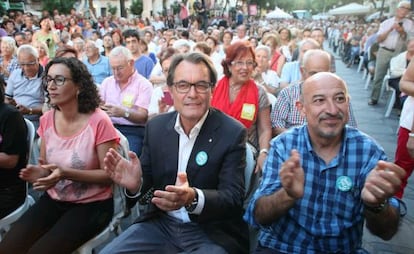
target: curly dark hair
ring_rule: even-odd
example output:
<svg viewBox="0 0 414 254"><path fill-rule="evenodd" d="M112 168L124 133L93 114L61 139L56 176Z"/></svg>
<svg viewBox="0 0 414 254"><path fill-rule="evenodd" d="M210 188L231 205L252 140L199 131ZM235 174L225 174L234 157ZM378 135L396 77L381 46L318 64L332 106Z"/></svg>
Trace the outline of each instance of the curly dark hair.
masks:
<svg viewBox="0 0 414 254"><path fill-rule="evenodd" d="M83 113L88 113L92 112L97 108L98 108L101 102L97 87L94 82L92 77L87 68L81 61L76 58L68 58L58 57L51 60L47 65L45 69L43 77L46 77L51 66L57 64L62 64L69 68L75 86L79 87L78 100L78 112ZM44 80L44 88L46 92L46 96L48 101L50 101L49 95L47 89L47 85ZM59 108L55 105L51 106L59 110Z"/></svg>

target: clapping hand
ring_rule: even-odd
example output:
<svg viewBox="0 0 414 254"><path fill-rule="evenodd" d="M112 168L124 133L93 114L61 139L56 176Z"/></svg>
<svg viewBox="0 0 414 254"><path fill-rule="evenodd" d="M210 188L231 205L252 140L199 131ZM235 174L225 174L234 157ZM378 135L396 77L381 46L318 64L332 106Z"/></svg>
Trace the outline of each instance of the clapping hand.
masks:
<svg viewBox="0 0 414 254"><path fill-rule="evenodd" d="M292 150L290 158L283 163L279 173L279 177L280 177L282 185L287 194L293 199L298 199L303 197L304 191L304 171L300 163L300 156L297 150Z"/></svg>
<svg viewBox="0 0 414 254"><path fill-rule="evenodd" d="M135 153L130 151L129 154L130 162L124 158L114 149L110 148L106 155L104 159L104 169L114 182L126 188L132 193L137 193L141 186L141 182L142 172L140 161Z"/></svg>
<svg viewBox="0 0 414 254"><path fill-rule="evenodd" d="M361 193L361 197L363 201L366 205L374 207L379 205L392 196L400 189L402 180L406 174L405 170L393 163L384 161L379 161L374 169L368 175Z"/></svg>
<svg viewBox="0 0 414 254"><path fill-rule="evenodd" d="M165 191L161 190L154 191L154 197L151 202L159 208L164 211L169 211L176 210L182 207L191 202L194 198L195 194L193 188L189 187L189 185L186 173L178 173L176 183L175 185L166 185Z"/></svg>

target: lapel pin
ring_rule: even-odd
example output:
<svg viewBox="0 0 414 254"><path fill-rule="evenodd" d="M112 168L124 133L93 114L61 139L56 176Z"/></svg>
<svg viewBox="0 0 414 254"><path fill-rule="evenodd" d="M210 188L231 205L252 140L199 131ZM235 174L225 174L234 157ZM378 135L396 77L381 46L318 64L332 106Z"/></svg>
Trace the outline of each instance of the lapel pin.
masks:
<svg viewBox="0 0 414 254"><path fill-rule="evenodd" d="M206 152L205 151L201 151L199 152L198 152L195 159L196 163L198 166L202 166L206 164L208 159L208 156Z"/></svg>
<svg viewBox="0 0 414 254"><path fill-rule="evenodd" d="M353 186L353 184L351 178L348 176L341 176L337 179L336 183L336 187L341 191L346 192L350 190Z"/></svg>

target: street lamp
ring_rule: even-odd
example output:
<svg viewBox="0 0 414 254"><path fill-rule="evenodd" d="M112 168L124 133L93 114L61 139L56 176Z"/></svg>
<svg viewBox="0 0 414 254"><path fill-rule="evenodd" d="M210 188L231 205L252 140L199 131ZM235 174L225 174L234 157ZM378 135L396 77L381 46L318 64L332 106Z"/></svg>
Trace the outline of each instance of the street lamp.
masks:
<svg viewBox="0 0 414 254"><path fill-rule="evenodd" d="M266 10L269 10L269 6L270 6L269 2L266 2Z"/></svg>

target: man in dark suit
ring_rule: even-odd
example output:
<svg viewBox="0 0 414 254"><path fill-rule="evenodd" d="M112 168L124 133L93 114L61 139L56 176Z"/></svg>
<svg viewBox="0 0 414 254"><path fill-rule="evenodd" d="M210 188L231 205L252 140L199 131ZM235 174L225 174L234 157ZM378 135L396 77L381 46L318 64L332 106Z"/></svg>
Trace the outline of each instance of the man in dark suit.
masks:
<svg viewBox="0 0 414 254"><path fill-rule="evenodd" d="M179 252L192 253L247 253L249 249L247 227L242 220L244 193L244 176L246 131L238 122L217 110L210 108L210 101L216 80L216 73L210 60L199 52L186 55L178 55L173 59L167 78L167 82L174 101L175 112L159 115L147 123L143 149L140 159L130 152L130 161L125 160L112 149L105 158L105 169L115 182L126 188L126 195L131 202L138 198L142 204L147 200L149 208L139 217L137 221L111 243L103 249L101 253L175 253Z"/></svg>

